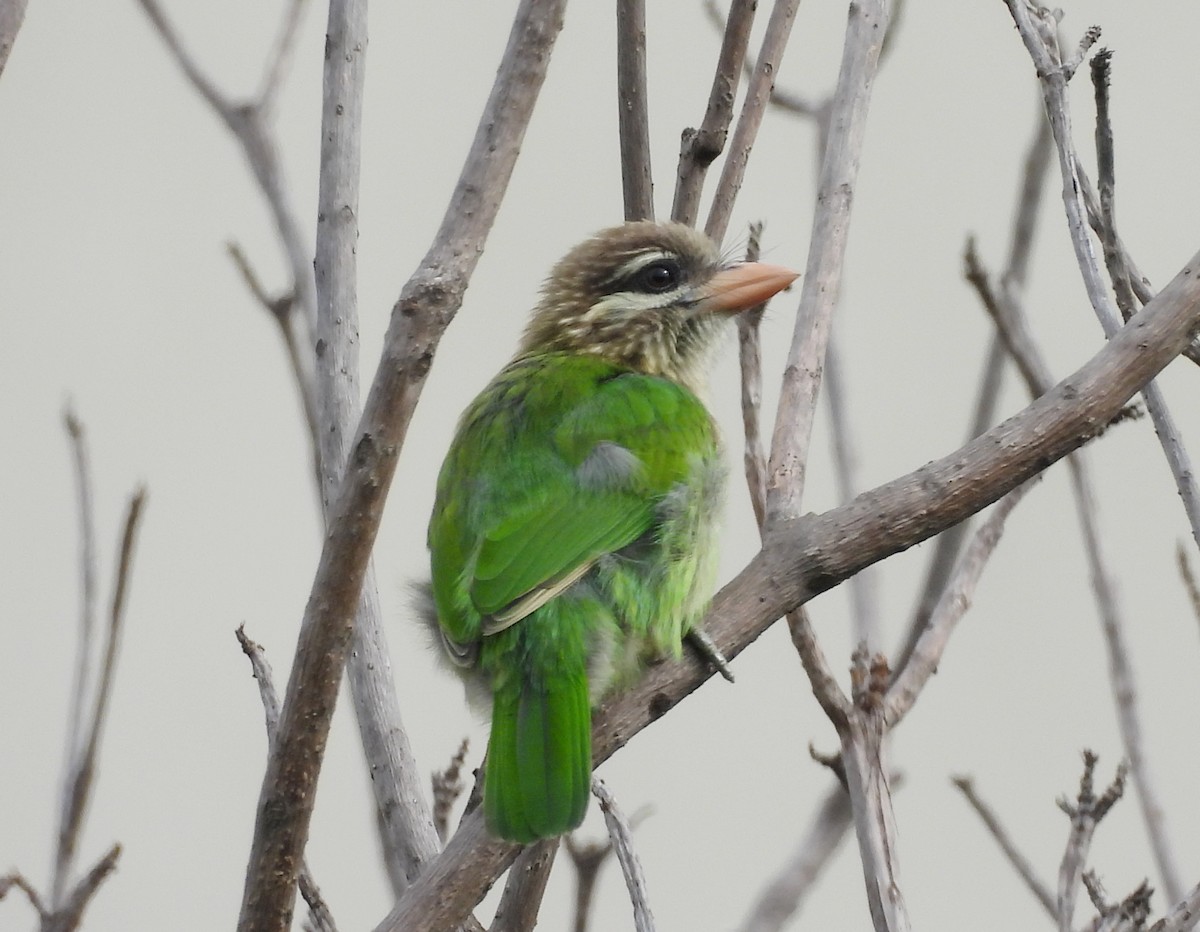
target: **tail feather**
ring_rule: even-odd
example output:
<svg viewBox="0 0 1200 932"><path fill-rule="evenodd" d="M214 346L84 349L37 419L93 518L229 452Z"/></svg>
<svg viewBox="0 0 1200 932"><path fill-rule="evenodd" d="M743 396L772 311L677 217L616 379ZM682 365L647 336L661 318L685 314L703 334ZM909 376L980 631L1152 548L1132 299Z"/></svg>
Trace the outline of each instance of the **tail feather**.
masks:
<svg viewBox="0 0 1200 932"><path fill-rule="evenodd" d="M495 693L484 790L484 810L489 830L501 838L522 843L562 834L580 825L587 807L591 770L591 731L589 694L586 675L558 675L539 685L515 680L501 686Z"/></svg>

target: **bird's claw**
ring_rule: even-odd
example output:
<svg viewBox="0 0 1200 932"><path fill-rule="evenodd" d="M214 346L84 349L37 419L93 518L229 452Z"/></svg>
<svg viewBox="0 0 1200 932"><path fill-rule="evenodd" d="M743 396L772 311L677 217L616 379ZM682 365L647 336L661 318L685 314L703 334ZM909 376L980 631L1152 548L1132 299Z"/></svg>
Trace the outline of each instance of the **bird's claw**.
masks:
<svg viewBox="0 0 1200 932"><path fill-rule="evenodd" d="M694 627L689 630L687 635L691 640L696 649L727 681L732 683L735 679L728 660L714 642L702 628Z"/></svg>

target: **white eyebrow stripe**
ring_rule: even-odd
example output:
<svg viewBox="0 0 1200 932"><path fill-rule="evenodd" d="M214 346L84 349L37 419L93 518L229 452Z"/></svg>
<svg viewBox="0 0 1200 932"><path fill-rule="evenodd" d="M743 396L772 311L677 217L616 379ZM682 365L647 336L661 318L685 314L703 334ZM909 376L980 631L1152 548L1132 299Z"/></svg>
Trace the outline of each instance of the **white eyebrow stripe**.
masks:
<svg viewBox="0 0 1200 932"><path fill-rule="evenodd" d="M617 268L613 277L618 281L622 280L636 272L655 262L667 260L678 263L678 257L672 252L664 250L656 250L648 252L643 252L628 260Z"/></svg>

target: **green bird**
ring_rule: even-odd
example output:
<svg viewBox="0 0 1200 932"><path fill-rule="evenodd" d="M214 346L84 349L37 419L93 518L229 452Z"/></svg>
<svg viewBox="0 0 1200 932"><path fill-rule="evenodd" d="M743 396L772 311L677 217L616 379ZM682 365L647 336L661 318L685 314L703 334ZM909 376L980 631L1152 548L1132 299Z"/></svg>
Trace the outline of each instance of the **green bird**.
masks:
<svg viewBox="0 0 1200 932"><path fill-rule="evenodd" d="M713 419L701 401L710 357L732 314L761 303L795 280L791 270L760 263L726 263L709 237L681 224L633 222L601 232L566 254L549 276L515 356L464 412L440 473L428 536L432 575L432 605L425 615L473 693L492 706L482 805L489 831L520 844L577 828L586 812L591 776L591 707L603 694L630 681L648 657L680 654L682 637L699 621L710 599L715 569L715 523L726 472Z"/></svg>

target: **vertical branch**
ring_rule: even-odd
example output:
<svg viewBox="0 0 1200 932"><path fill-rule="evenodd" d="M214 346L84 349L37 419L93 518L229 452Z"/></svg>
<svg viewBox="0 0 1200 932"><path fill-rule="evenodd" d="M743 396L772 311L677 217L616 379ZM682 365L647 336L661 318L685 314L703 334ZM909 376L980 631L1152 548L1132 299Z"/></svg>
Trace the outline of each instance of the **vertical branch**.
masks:
<svg viewBox="0 0 1200 932"><path fill-rule="evenodd" d="M524 849L510 868L508 881L494 920L488 932L528 932L534 928L548 881L561 840L556 837L541 840Z"/></svg>
<svg viewBox="0 0 1200 932"><path fill-rule="evenodd" d="M302 625L282 712L278 737L269 759L259 803L239 927L242 932L275 932L286 927L292 915L295 880L313 809L316 784L369 558L402 443L442 333L456 312L492 226L511 173L562 22L563 0L523 0L516 12L509 41L462 172L440 228L422 264L406 284L394 308L384 343L383 355L361 417L344 476L329 509L325 542Z"/></svg>
<svg viewBox="0 0 1200 932"><path fill-rule="evenodd" d="M617 42L618 120L625 220L654 219L646 66L646 33L644 0L616 0Z"/></svg>
<svg viewBox="0 0 1200 932"><path fill-rule="evenodd" d="M698 219L700 199L708 167L724 150L757 3L753 0L734 0L726 20L722 43L706 110L699 129L685 129L682 134L680 154L671 219L693 227Z"/></svg>
<svg viewBox="0 0 1200 932"><path fill-rule="evenodd" d="M322 499L327 519L350 453L350 437L361 416L359 377L357 293L357 247L363 89L367 40L367 3L338 1L330 4L326 44L316 248L314 267L317 293L316 383L319 406ZM351 694L374 793L384 858L395 896L399 896L440 848L421 778L399 710L373 567L367 566L354 627L348 666Z"/></svg>
<svg viewBox="0 0 1200 932"><path fill-rule="evenodd" d="M772 439L768 481L768 524L799 516L812 427L833 311L839 294L853 196L874 76L890 15L890 0L872 0L851 6L840 73L831 108L830 135L823 158L808 261Z"/></svg>
<svg viewBox="0 0 1200 932"><path fill-rule="evenodd" d="M775 75L782 60L800 0L775 0L759 54L722 172L713 199L705 229L708 235L717 243L723 239L732 215L733 206L743 181L751 150L770 98Z"/></svg>

